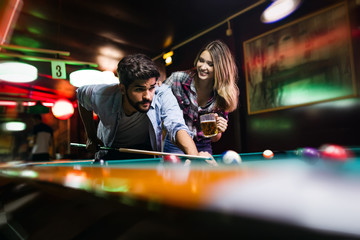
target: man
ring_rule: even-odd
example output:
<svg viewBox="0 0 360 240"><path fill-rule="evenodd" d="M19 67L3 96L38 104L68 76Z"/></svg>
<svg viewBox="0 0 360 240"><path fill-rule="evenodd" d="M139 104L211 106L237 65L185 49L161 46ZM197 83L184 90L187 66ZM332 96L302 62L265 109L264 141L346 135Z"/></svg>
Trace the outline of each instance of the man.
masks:
<svg viewBox="0 0 360 240"><path fill-rule="evenodd" d="M118 73L120 84L106 85L89 85L81 87L77 90L78 105L80 114L87 134L87 149L95 153L99 144L107 147L120 148L132 148L137 149L161 151L161 145L162 123L174 143L187 154L212 157L208 152L198 152L187 127L184 122L181 110L170 88L165 85L158 87L157 80L159 73L155 63L149 58L142 54L135 54L124 57L119 63L117 71ZM107 160L146 157L133 154L130 155L116 151L107 151L101 150L96 153L95 159L102 159ZM96 131L96 125L93 119L93 110L98 116L100 120Z"/></svg>
<svg viewBox="0 0 360 240"><path fill-rule="evenodd" d="M54 157L54 149L53 130L51 127L46 124L42 122L42 118L40 114L36 114L32 116L32 118L34 122L33 134L33 138L32 155L31 160L34 161L46 161L50 160L50 156L49 152L51 151L52 153L52 157Z"/></svg>

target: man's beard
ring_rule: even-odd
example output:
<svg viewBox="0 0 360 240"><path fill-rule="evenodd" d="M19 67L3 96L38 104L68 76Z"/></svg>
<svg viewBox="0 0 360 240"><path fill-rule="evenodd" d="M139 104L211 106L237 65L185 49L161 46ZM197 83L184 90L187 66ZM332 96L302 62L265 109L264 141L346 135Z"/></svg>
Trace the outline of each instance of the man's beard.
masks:
<svg viewBox="0 0 360 240"><path fill-rule="evenodd" d="M144 100L139 102L135 102L131 100L128 96L127 91L125 95L128 100L128 101L132 107L134 107L138 112L143 113L147 113L149 111L150 107L150 105L148 109L145 109L145 110L140 107L141 104L150 103L151 105L151 101L149 100Z"/></svg>

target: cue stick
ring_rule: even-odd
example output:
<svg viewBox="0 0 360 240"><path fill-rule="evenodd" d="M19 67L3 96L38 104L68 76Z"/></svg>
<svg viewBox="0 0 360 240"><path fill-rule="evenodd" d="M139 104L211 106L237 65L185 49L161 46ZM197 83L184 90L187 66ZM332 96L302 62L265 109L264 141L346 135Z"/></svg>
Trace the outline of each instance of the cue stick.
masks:
<svg viewBox="0 0 360 240"><path fill-rule="evenodd" d="M106 147L100 146L99 149L102 150L113 150L121 152L132 153L142 154L149 155L161 155L159 156L174 155L180 157L188 158L207 159L207 160L212 158L208 157L202 156L183 154L175 153L169 153L154 151L143 150L124 148L116 148ZM75 147L86 148L86 144L74 143L70 143L70 146Z"/></svg>

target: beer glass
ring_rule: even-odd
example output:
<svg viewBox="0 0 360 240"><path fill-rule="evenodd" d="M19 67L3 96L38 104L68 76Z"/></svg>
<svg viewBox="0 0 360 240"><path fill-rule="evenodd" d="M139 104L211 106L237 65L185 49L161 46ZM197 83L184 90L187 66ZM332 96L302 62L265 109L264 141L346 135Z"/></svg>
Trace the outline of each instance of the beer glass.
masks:
<svg viewBox="0 0 360 240"><path fill-rule="evenodd" d="M205 137L212 137L217 135L218 133L217 125L216 122L216 118L214 113L208 113L210 114L205 114L200 116L200 120L201 128Z"/></svg>

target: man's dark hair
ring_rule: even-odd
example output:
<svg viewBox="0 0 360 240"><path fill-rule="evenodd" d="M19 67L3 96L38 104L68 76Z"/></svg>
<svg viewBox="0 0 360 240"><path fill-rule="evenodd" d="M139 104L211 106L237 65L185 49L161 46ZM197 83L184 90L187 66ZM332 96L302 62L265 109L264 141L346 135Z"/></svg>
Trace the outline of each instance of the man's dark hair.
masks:
<svg viewBox="0 0 360 240"><path fill-rule="evenodd" d="M156 65L150 58L143 54L132 54L134 55L129 55L123 58L118 64L117 72L118 74L120 83L125 85L126 89L133 82L138 79L145 80L154 77L158 78L160 75L158 69Z"/></svg>

